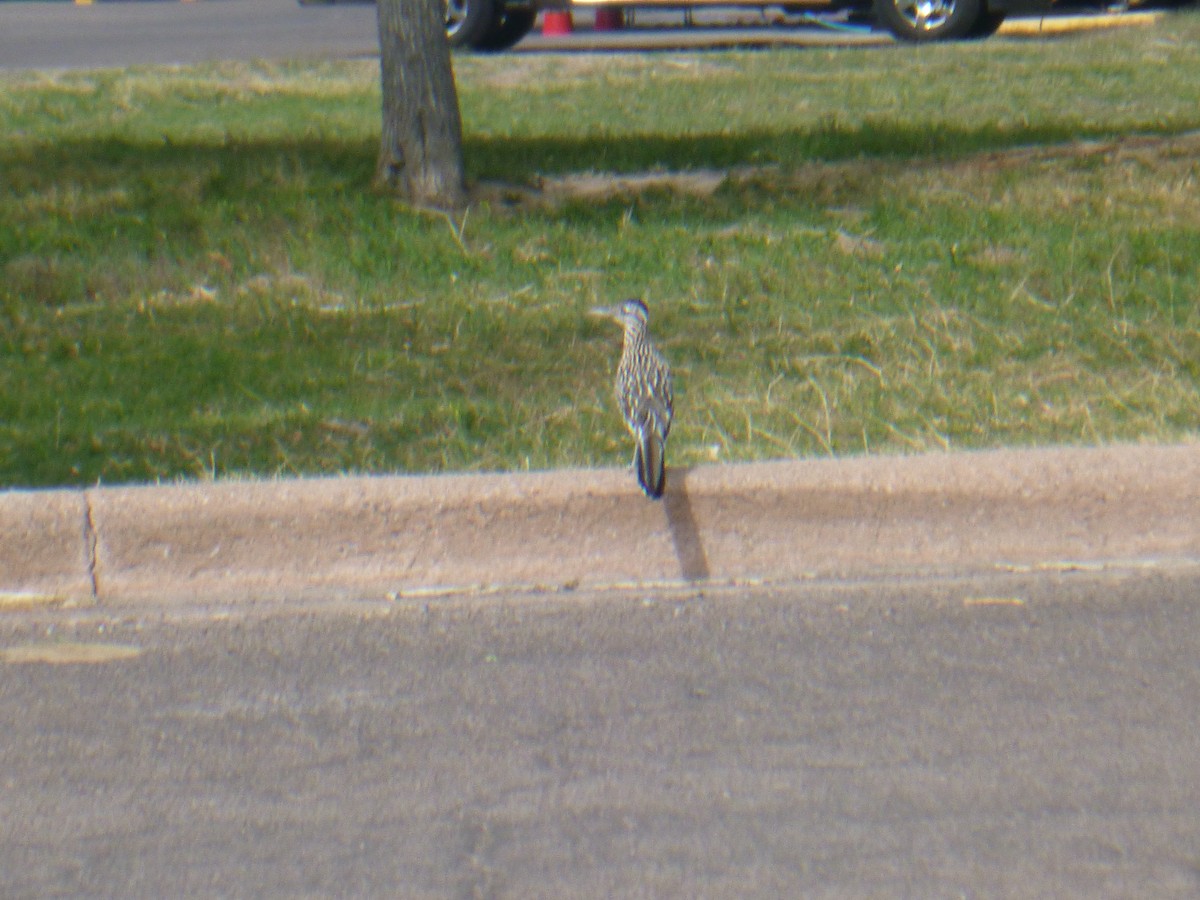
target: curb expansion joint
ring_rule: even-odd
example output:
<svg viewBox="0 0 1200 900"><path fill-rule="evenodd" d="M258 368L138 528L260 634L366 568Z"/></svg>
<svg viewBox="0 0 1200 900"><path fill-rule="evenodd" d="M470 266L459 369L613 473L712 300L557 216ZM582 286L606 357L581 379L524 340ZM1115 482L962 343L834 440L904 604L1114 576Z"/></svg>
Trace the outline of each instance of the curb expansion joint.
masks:
<svg viewBox="0 0 1200 900"><path fill-rule="evenodd" d="M98 535L95 525L93 509L89 492L85 490L81 494L84 509L83 534L85 545L87 572L91 593L91 598L94 602L99 600L97 569L97 557Z"/></svg>

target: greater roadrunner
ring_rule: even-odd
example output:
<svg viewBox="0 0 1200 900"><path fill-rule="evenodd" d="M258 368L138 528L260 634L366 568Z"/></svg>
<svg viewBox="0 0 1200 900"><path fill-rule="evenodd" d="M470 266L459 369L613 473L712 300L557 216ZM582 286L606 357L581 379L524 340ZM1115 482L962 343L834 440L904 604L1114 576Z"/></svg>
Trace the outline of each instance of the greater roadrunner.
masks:
<svg viewBox="0 0 1200 900"><path fill-rule="evenodd" d="M628 299L617 307L592 309L593 314L611 318L624 327L623 348L615 379L615 393L619 409L635 442L634 463L639 483L649 498L661 498L665 488L665 448L673 413L672 379L668 363L652 342L647 331L648 309L640 299Z"/></svg>

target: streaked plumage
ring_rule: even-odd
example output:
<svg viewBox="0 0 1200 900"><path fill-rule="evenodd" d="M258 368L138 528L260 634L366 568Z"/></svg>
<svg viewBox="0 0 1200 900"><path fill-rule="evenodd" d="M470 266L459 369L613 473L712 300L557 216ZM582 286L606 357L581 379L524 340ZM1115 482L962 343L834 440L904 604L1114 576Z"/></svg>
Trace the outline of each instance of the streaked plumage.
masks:
<svg viewBox="0 0 1200 900"><path fill-rule="evenodd" d="M656 499L661 497L665 488L665 449L673 413L672 379L668 363L654 345L647 331L648 309L640 299L628 299L617 307L593 309L592 313L609 317L621 324L624 330L623 348L615 379L615 393L619 409L635 442L634 463L639 483L647 495Z"/></svg>

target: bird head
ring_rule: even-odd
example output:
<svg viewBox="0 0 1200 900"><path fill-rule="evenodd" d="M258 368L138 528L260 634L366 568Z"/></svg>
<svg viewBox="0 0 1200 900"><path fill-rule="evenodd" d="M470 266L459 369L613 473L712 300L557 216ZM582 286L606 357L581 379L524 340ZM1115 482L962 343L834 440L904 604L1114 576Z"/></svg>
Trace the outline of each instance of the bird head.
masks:
<svg viewBox="0 0 1200 900"><path fill-rule="evenodd" d="M614 307L598 307L590 310L590 314L612 319L627 328L639 325L644 326L648 318L648 308L644 302L636 298L631 298Z"/></svg>

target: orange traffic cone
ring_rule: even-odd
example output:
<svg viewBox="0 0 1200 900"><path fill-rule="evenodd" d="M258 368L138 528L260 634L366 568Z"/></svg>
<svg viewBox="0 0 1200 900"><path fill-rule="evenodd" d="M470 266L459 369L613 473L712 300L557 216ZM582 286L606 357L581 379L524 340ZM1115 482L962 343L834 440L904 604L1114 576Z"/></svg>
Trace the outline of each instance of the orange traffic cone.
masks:
<svg viewBox="0 0 1200 900"><path fill-rule="evenodd" d="M558 36L573 33L573 23L571 13L565 10L548 10L543 13L542 32L543 36Z"/></svg>

